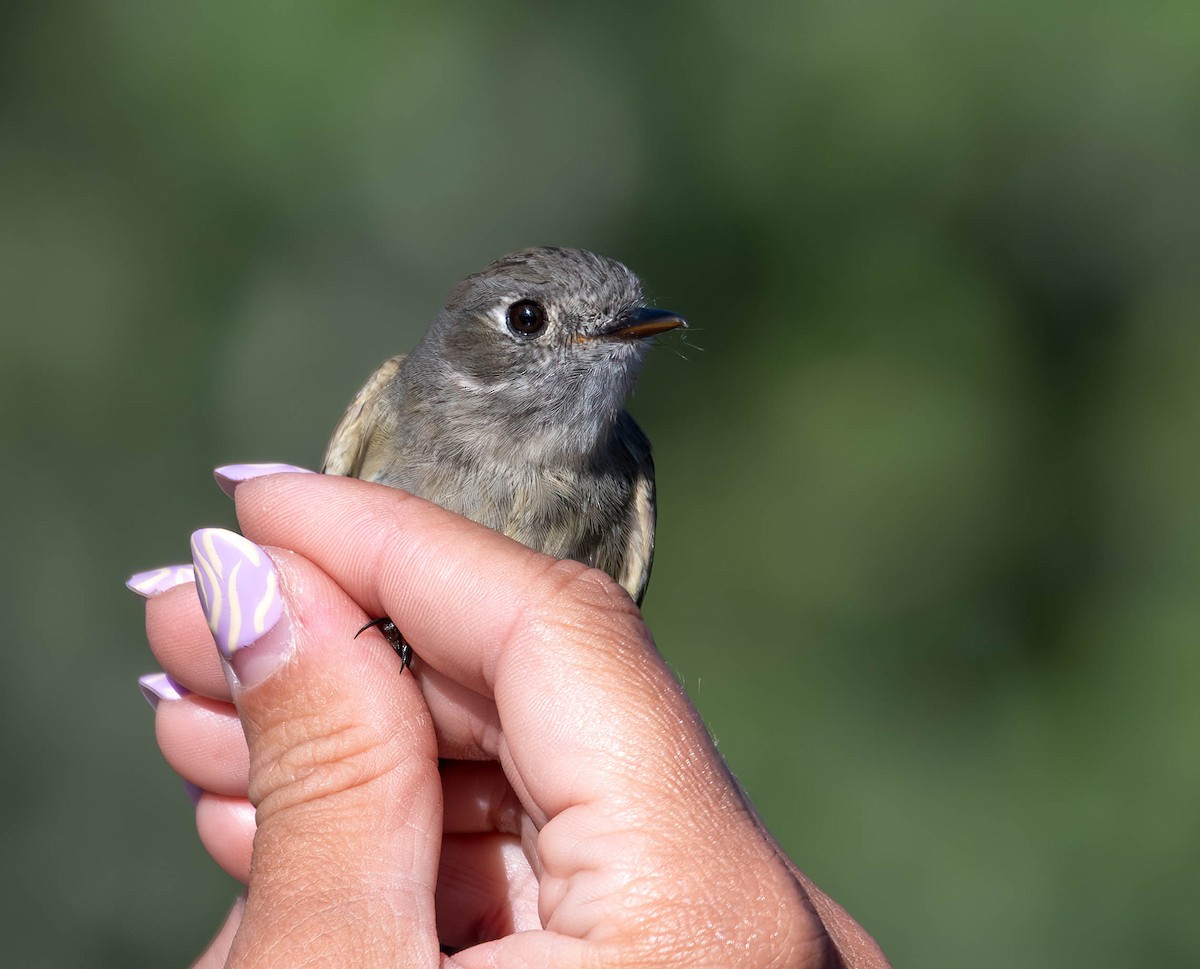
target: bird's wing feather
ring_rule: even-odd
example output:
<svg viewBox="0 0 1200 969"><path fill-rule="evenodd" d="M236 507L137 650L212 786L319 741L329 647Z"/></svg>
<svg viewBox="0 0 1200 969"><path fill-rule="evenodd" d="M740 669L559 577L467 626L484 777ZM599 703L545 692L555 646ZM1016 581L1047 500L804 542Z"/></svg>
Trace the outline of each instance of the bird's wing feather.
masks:
<svg viewBox="0 0 1200 969"><path fill-rule="evenodd" d="M395 376L405 355L397 355L384 362L371 376L353 400L335 429L327 446L321 473L355 477L369 477L364 471L371 443L376 434L386 430L385 425L387 396L384 392L385 385Z"/></svg>
<svg viewBox="0 0 1200 969"><path fill-rule="evenodd" d="M646 592L654 557L656 518L656 494L654 465L649 441L627 412L620 418L627 425L621 439L636 465L633 494L630 507L624 559L620 575L614 576L640 606Z"/></svg>

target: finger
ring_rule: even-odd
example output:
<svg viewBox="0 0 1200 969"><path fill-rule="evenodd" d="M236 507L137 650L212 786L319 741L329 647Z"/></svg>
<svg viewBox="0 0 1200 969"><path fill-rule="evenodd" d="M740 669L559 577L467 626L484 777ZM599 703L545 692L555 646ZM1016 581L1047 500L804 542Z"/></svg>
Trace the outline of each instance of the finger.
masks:
<svg viewBox="0 0 1200 969"><path fill-rule="evenodd" d="M397 490L339 477L284 475L242 483L236 491L239 517L250 535L294 548L312 559L367 609L392 614L419 656L429 665L467 688L504 705L513 713L489 752L502 760L517 751L522 760L517 781L534 785L533 795L544 812L555 813L576 799L605 795L613 789L606 778L590 774L598 786L584 790L546 765L610 762L612 750L651 769L666 760L712 756L705 731L651 642L634 604L615 582L597 571L536 553L492 531ZM689 735L685 749L644 728L648 724L676 734L681 723ZM479 739L467 733L451 738L467 746ZM644 776L664 776L665 770L647 770ZM439 716L439 728L455 728ZM574 727L564 735L561 724Z"/></svg>
<svg viewBox="0 0 1200 969"><path fill-rule="evenodd" d="M498 714L494 700L467 687L445 674L429 666L418 656L417 668L423 694L433 716L440 757L451 760L477 760L494 757L501 728Z"/></svg>
<svg viewBox="0 0 1200 969"><path fill-rule="evenodd" d="M202 844L220 867L243 883L247 883L255 823L253 807L246 798L248 783L248 751L235 707L192 694L163 672L140 677L141 691L156 712L156 733L159 746L170 766L182 777L196 810L196 821Z"/></svg>
<svg viewBox="0 0 1200 969"><path fill-rule="evenodd" d="M246 797L232 797L203 793L196 807L196 827L202 845L222 870L243 884L249 883L253 841L256 830L255 809Z"/></svg>
<svg viewBox="0 0 1200 969"><path fill-rule="evenodd" d="M303 558L280 550L267 553L232 533L209 529L192 536L198 583L211 630L228 661L234 696L249 747L249 792L258 812L247 909L230 957L232 964L256 956L256 965L314 964L353 951L362 964L411 964L437 951L433 896L441 837L441 803L433 735L427 710L411 677L401 678L397 657L388 649L353 642L347 632L362 623L363 613L329 578Z"/></svg>
<svg viewBox="0 0 1200 969"><path fill-rule="evenodd" d="M186 780L208 792L245 798L248 790L249 753L236 709L233 705L195 695L161 703L157 706L155 727L157 742L164 757L173 770Z"/></svg>
<svg viewBox="0 0 1200 969"><path fill-rule="evenodd" d="M217 656L212 647L212 640L193 582L188 581L152 597L146 604L146 631L151 650L162 669L193 693L225 701L230 700L229 687Z"/></svg>
<svg viewBox="0 0 1200 969"><path fill-rule="evenodd" d="M458 948L498 937L505 925L510 932L538 928L536 881L518 834L520 827L519 804L496 763L457 763L442 764L446 827L438 878L436 909L441 942ZM248 882L252 842L255 830L254 808L246 799L205 794L197 806L196 824L202 844L224 871L243 883Z"/></svg>
<svg viewBox="0 0 1200 969"><path fill-rule="evenodd" d="M403 633L426 663L485 696L491 696L496 651L527 604L547 587L547 582L530 582L536 574L553 571L562 563L396 489L340 477L281 475L240 483L236 492L239 519L249 538L277 542L332 570L329 574L365 609L378 615L393 612L404 617ZM584 570L576 564L567 568L571 573ZM465 642L473 647L467 651L456 648Z"/></svg>

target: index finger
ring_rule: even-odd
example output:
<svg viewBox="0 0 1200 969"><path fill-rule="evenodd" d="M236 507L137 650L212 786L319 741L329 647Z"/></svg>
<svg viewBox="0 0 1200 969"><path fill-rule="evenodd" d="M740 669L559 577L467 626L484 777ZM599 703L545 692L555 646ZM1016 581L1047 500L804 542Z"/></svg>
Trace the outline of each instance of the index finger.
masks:
<svg viewBox="0 0 1200 969"><path fill-rule="evenodd" d="M608 772L638 764L635 772L646 778L676 775L681 757L691 764L714 758L702 724L655 649L635 604L616 582L595 569L535 552L493 531L396 489L340 477L280 474L241 483L236 492L239 519L246 536L259 543L291 548L317 564L370 614L391 616L425 664L497 703L504 732L492 753L503 760L516 748L524 781L538 785L538 763L579 767L575 788L563 781L537 791L535 799L552 813L570 800L589 796L582 775L608 792L614 791ZM601 760L608 768L588 771ZM680 724L687 739L680 743Z"/></svg>

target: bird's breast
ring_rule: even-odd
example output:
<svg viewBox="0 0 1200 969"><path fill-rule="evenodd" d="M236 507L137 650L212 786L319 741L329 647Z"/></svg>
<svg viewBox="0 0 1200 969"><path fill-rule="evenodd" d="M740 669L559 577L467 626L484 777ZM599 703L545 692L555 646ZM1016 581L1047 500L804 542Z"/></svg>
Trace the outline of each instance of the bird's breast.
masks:
<svg viewBox="0 0 1200 969"><path fill-rule="evenodd" d="M529 465L521 467L494 465L486 467L470 461L448 460L444 456L436 460L402 459L390 462L372 480L403 489L500 532L536 550L558 557L579 560L608 570L616 566L604 552L604 535L622 515L628 494L582 469L564 468L549 470Z"/></svg>

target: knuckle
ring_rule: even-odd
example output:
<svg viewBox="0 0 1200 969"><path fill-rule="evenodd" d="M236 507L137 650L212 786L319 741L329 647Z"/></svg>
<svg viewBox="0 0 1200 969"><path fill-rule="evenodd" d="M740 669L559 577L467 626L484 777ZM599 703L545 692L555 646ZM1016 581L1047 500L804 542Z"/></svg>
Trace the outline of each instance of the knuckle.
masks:
<svg viewBox="0 0 1200 969"><path fill-rule="evenodd" d="M251 774L250 797L263 815L345 797L371 797L370 787L401 766L403 758L398 738L366 722L346 722L332 725L315 717L292 717L281 721L263 733L256 747Z"/></svg>
<svg viewBox="0 0 1200 969"><path fill-rule="evenodd" d="M610 662L623 647L643 640L646 635L640 612L626 591L602 570L569 560L554 560L548 566L518 611L507 638L507 646L521 646L535 641L540 649L557 649L572 652L583 647L590 655L602 645Z"/></svg>

